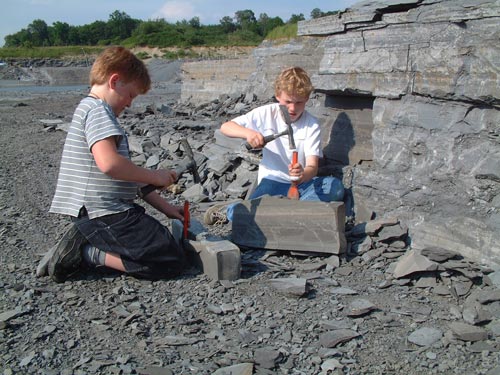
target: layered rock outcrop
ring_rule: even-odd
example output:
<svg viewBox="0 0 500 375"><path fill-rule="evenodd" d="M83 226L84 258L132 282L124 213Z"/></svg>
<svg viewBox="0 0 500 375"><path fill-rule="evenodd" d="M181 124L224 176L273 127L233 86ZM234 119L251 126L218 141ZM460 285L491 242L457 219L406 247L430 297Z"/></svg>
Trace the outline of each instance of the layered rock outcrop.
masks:
<svg viewBox="0 0 500 375"><path fill-rule="evenodd" d="M310 72L317 91L310 101L309 110L319 117L323 126L324 160L323 172L328 173L342 167L345 183L351 190L356 215L361 220L376 216L397 215L408 222L412 247L438 246L457 251L473 259L500 266L500 91L499 76L500 4L493 0L475 1L455 0L443 1L402 0L398 1L364 1L336 15L299 23L299 38L285 44L265 42L247 59L224 60L224 64L193 62L183 64L183 100L205 101L214 99L220 94L254 93L259 99L273 96L272 81L282 67L300 64Z"/></svg>

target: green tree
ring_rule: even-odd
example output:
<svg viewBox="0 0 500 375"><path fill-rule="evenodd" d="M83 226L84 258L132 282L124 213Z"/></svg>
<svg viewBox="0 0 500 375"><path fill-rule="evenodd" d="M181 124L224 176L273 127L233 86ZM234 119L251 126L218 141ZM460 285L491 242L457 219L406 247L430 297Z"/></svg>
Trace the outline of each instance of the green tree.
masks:
<svg viewBox="0 0 500 375"><path fill-rule="evenodd" d="M68 44L71 45L82 45L85 43L82 43L78 27L70 27L68 34Z"/></svg>
<svg viewBox="0 0 500 375"><path fill-rule="evenodd" d="M28 31L31 36L31 42L33 46L49 46L50 44L48 27L45 21L39 19L35 19L32 23L28 25Z"/></svg>
<svg viewBox="0 0 500 375"><path fill-rule="evenodd" d="M330 11L324 12L322 13L322 17L325 17L326 16L338 14L340 11L338 10L334 10L336 11Z"/></svg>
<svg viewBox="0 0 500 375"><path fill-rule="evenodd" d="M315 8L311 11L310 15L312 19L315 19L327 16L332 15L339 13L338 9L334 11L322 12L319 8Z"/></svg>
<svg viewBox="0 0 500 375"><path fill-rule="evenodd" d="M323 16L323 12L318 8L314 8L311 12L310 15L312 19L316 19L321 17Z"/></svg>
<svg viewBox="0 0 500 375"><path fill-rule="evenodd" d="M85 45L97 45L101 40L105 40L109 39L110 35L107 31L107 23L103 21L94 21L93 23L85 25L78 27L78 31L80 42L80 44Z"/></svg>
<svg viewBox="0 0 500 375"><path fill-rule="evenodd" d="M200 18L196 16L192 18L188 22L190 26L195 29L200 29L201 27L201 25Z"/></svg>
<svg viewBox="0 0 500 375"><path fill-rule="evenodd" d="M77 45L104 45L114 43L120 43L132 47L136 45L145 45L161 47L189 47L195 45L217 46L226 45L257 45L273 30L281 28L305 18L302 14L295 15L285 24L280 17L269 17L266 13L262 13L257 20L252 10L238 10L233 17L226 16L221 19L219 25L202 25L198 16L188 20L184 20L171 24L162 19L144 21L133 19L125 13L117 10L110 14L107 22L97 21L80 26L71 26L64 22L55 22L49 28L43 20L35 20L28 27L15 34L6 36L4 45L13 47L20 46ZM314 11L315 16L323 13L319 9ZM291 34L287 31L285 35Z"/></svg>
<svg viewBox="0 0 500 375"><path fill-rule="evenodd" d="M232 18L228 16L224 16L219 22L221 26L224 33L228 34L235 31L237 27L236 26L234 23Z"/></svg>
<svg viewBox="0 0 500 375"><path fill-rule="evenodd" d="M284 24L283 20L279 17L275 17L273 18L269 17L266 13L263 13L259 15L258 23L261 32L259 34L264 37L272 30L277 27L284 25Z"/></svg>
<svg viewBox="0 0 500 375"><path fill-rule="evenodd" d="M290 24L297 23L306 19L302 13L299 14L292 14L290 18L290 19L286 22Z"/></svg>
<svg viewBox="0 0 500 375"><path fill-rule="evenodd" d="M22 30L14 34L8 35L4 38L5 42L5 47L19 47L23 46L32 45L31 40L31 35L28 31L27 29L22 29Z"/></svg>
<svg viewBox="0 0 500 375"><path fill-rule="evenodd" d="M49 27L49 32L51 44L55 46L63 46L69 44L69 37L70 25L64 22L57 21L53 23L52 27Z"/></svg>
<svg viewBox="0 0 500 375"><path fill-rule="evenodd" d="M110 15L107 23L108 33L107 37L109 38L122 40L127 38L131 36L133 31L136 27L139 21L133 19L128 15L124 12L116 10Z"/></svg>
<svg viewBox="0 0 500 375"><path fill-rule="evenodd" d="M236 25L243 30L251 30L253 31L257 22L253 11L248 9L246 10L242 10L238 11L235 13Z"/></svg>
<svg viewBox="0 0 500 375"><path fill-rule="evenodd" d="M133 36L144 36L146 35L160 32L166 27L167 23L164 19L157 19L155 20L151 20L140 22L137 27L136 27L132 33Z"/></svg>

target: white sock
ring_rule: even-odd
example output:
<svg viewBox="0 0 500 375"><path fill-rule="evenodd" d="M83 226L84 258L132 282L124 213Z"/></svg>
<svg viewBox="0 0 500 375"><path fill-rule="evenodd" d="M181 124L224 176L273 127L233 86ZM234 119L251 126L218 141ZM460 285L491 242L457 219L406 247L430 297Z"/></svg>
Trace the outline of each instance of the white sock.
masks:
<svg viewBox="0 0 500 375"><path fill-rule="evenodd" d="M86 244L82 250L82 254L84 259L89 265L96 266L104 266L105 264L105 260L106 252L103 251L95 247L88 243L89 244Z"/></svg>

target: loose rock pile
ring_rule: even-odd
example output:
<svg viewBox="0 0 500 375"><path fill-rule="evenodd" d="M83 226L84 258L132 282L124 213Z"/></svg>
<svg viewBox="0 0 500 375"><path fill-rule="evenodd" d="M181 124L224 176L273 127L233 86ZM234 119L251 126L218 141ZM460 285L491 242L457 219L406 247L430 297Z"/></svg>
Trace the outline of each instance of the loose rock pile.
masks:
<svg viewBox="0 0 500 375"><path fill-rule="evenodd" d="M4 374L399 374L495 374L500 370L500 310L499 273L468 261L450 249L430 248L417 251L409 247L408 228L396 218L382 218L348 225L346 232L349 245L347 253L337 262L338 258L256 249L242 252L242 278L236 281L212 281L193 268L177 279L151 282L99 270L83 273L71 282L56 285L47 278L36 279L34 272L40 253L61 233L62 224L44 211L51 199L64 132L50 130L68 122L74 107L37 115L30 121L18 121L25 115L33 116L37 101L24 106L8 107L0 104L0 116L16 126L2 128L2 190L0 232L4 238L0 266L0 368ZM255 164L236 155L223 160L229 167L217 169L211 151L214 146L215 131L226 118L235 115L238 102L243 112L257 103L233 97L225 109L218 107L224 100L200 109L173 104L170 108L137 110L126 114L122 121L130 135L135 161L151 168L174 165L185 156L177 141L185 136L196 153L202 184L195 189L190 175L184 175L176 188L167 194L174 202L193 198L193 216L199 218L210 201L238 195L227 188L247 166L250 173ZM40 158L32 158L29 145L34 143L39 150L51 150ZM30 186L32 199L26 189L23 196L16 193L21 186ZM216 227L206 230L227 232L228 228Z"/></svg>
<svg viewBox="0 0 500 375"><path fill-rule="evenodd" d="M257 102L255 96L247 97L243 96L233 97L225 96L197 108L188 103L162 107L159 111L147 108L141 113L125 116L124 125L131 135L129 140L134 162L149 168L175 168L186 156L179 142L180 138L186 138L194 152L199 174L202 180L200 184L194 185L192 175L185 174L171 190L174 193L182 192L183 197L193 202L221 201L237 198L244 198L256 178L260 155L259 151L249 151L244 148L241 140L231 140L217 131L222 122L246 112L265 102Z"/></svg>

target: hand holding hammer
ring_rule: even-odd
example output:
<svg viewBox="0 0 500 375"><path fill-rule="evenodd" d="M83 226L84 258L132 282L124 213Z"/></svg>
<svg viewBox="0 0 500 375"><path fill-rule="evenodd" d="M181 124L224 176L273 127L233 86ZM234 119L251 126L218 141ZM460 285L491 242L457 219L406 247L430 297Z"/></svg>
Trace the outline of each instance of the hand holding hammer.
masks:
<svg viewBox="0 0 500 375"><path fill-rule="evenodd" d="M187 157L184 161L180 163L178 167L174 171L177 179L179 179L182 174L187 171L192 172L194 180L197 183L201 181L201 179L198 173L197 167L192 150L186 138L184 138L180 141L183 147ZM139 190L139 195L142 199L159 187L150 184L142 187Z"/></svg>

